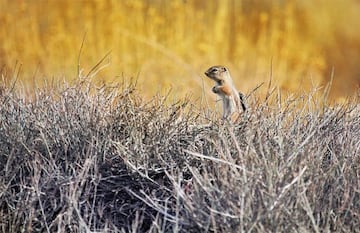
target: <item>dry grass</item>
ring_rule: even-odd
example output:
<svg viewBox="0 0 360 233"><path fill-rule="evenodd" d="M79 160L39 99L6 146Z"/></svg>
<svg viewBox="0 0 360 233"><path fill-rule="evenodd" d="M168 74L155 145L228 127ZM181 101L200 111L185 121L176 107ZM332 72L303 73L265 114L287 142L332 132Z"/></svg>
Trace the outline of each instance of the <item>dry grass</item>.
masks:
<svg viewBox="0 0 360 233"><path fill-rule="evenodd" d="M201 76L206 69L215 64L228 65L237 85L242 91L247 92L267 77L271 61L274 79L281 88L292 91L300 88L307 88L328 82L334 69L334 80L331 95L335 97L348 97L359 83L360 43L360 14L360 3L356 0L277 0L273 1L263 0L228 0L205 2L201 0L186 1L182 0L165 1L161 0L126 0L92 1L52 0L45 1L31 0L0 0L0 68L12 70L17 60L23 67L20 78L30 85L38 86L45 77L59 77L74 78L80 45L85 33L86 37L81 65L86 70L108 51L112 51L109 61L112 65L97 76L98 80L114 81L123 75L127 77L141 75L138 84L147 97L152 97L159 89L172 87L177 96L183 96L191 90L197 98L202 85Z"/></svg>
<svg viewBox="0 0 360 233"><path fill-rule="evenodd" d="M359 97L355 98L342 105L331 106L314 98L312 94L284 98L273 92L265 101L253 95L247 99L251 107L238 124L232 125L216 120L215 114L194 107L190 101L185 99L171 104L165 104L167 97L159 95L145 101L133 84L110 85L96 86L86 78L71 84L52 85L36 90L34 100L29 100L21 93L22 89L3 84L0 89L0 231L5 232L335 232L359 232L360 218L360 121Z"/></svg>

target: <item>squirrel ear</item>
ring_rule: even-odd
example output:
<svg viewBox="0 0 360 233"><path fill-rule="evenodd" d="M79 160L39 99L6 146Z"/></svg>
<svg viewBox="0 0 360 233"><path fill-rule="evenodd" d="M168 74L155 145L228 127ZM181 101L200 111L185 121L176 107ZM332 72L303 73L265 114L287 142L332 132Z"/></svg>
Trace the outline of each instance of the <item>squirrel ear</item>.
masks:
<svg viewBox="0 0 360 233"><path fill-rule="evenodd" d="M223 71L227 71L227 68L225 67L223 67Z"/></svg>

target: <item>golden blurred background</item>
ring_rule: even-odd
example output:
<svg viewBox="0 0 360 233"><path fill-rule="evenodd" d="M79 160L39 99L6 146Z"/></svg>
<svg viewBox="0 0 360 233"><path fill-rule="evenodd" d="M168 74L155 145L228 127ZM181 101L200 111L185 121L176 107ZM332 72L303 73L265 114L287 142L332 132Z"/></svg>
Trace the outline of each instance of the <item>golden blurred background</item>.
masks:
<svg viewBox="0 0 360 233"><path fill-rule="evenodd" d="M13 72L15 66L21 64L19 79L27 86L39 85L43 80L62 79L71 80L77 78L78 58L83 38L84 42L81 55L80 65L85 75L106 54L111 51L104 63L109 65L98 73L95 79L100 81L120 82L125 78L135 77L145 96L153 96L157 91L172 88L172 93L180 97L190 92L195 98L200 96L204 89L209 92L213 83L203 76L203 72L210 66L218 64L227 65L238 88L246 93L262 82L268 82L271 75L274 84L289 92L303 90L328 83L333 78L331 96L336 98L350 96L360 85L360 0L235 0L208 1L198 0L6 0L0 0L0 64L2 74Z"/></svg>

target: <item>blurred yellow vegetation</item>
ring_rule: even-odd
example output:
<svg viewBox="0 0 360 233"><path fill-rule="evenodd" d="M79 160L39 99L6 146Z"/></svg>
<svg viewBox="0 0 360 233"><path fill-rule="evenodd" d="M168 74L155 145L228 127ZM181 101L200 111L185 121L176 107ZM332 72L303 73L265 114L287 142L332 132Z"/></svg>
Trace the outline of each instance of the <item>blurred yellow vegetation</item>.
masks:
<svg viewBox="0 0 360 233"><path fill-rule="evenodd" d="M270 74L275 84L288 91L295 91L325 84L333 77L332 97L350 96L360 83L360 2L356 0L240 0L204 1L200 0L77 0L0 0L0 62L2 73L11 72L17 62L22 65L20 79L29 86L40 83L42 79L77 79L78 57L82 41L85 38L80 64L85 74L110 50L109 65L95 77L100 81L118 82L125 78L133 77L138 79L138 87L143 90L146 96L150 96L163 89L171 88L178 97L190 92L196 97L200 96L204 87L208 92L213 84L203 76L203 71L214 64L222 64L229 67L238 88L246 93L260 83L269 81Z"/></svg>

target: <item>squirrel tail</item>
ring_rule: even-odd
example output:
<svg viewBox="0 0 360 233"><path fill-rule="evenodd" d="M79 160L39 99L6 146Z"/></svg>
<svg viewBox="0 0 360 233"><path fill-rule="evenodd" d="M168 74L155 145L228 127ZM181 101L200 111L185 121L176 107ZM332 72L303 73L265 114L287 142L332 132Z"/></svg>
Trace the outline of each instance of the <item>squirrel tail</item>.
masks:
<svg viewBox="0 0 360 233"><path fill-rule="evenodd" d="M246 103L245 96L240 92L239 91L239 95L241 106L244 112L245 110L246 112L247 107L245 101Z"/></svg>

